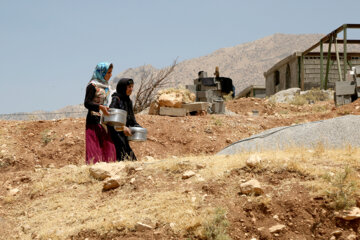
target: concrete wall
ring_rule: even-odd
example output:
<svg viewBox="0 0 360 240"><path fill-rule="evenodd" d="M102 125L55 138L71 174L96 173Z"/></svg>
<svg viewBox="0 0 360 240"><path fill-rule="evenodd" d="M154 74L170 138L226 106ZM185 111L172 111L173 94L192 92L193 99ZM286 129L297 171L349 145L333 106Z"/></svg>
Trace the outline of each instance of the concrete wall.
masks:
<svg viewBox="0 0 360 240"><path fill-rule="evenodd" d="M306 57L304 60L304 86L305 90L308 90L312 88L319 87L320 87L320 57ZM332 59L329 72L328 83L327 87L329 88L333 88L334 90L335 85L335 81L339 81L340 79L338 71L338 67L336 59ZM360 59L356 59L359 57L353 57L349 62L353 65L360 65ZM326 63L327 63L326 59L324 59L323 64L323 71L324 77L325 79L326 69ZM340 64L342 75L343 73L343 60L344 59L340 58ZM348 64L346 69L350 70L350 66Z"/></svg>
<svg viewBox="0 0 360 240"><path fill-rule="evenodd" d="M290 60L270 73L266 77L266 96L270 96L274 94L279 91L284 90L289 88L300 87L299 82L299 67L298 62L301 57L297 57ZM320 81L320 56L308 56L304 58L304 90L309 90L312 88L319 88L321 84ZM339 80L339 75L338 70L337 63L336 59L332 59L329 72L329 79L327 87L330 88L334 88L335 82ZM352 56L349 61L353 66L360 65L360 56ZM324 75L324 79L326 72L326 56L324 56L323 67ZM288 85L286 81L286 76L287 68L291 69L290 70ZM279 76L279 84L275 85L277 72ZM341 68L343 75L343 59L340 58ZM348 70L350 70L350 66L348 64Z"/></svg>
<svg viewBox="0 0 360 240"><path fill-rule="evenodd" d="M269 96L274 94L279 91L284 90L288 88L299 87L298 80L298 65L297 58L293 58L288 62L277 69L271 73L266 77L266 96ZM276 80L278 74L279 80L279 84L276 85Z"/></svg>

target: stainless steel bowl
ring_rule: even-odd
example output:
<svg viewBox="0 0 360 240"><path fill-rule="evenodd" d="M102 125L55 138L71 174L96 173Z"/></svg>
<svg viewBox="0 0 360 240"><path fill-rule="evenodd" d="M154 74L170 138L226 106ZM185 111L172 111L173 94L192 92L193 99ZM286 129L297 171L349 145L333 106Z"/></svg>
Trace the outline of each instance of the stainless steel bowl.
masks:
<svg viewBox="0 0 360 240"><path fill-rule="evenodd" d="M132 136L128 136L128 140L131 141L146 141L147 137L147 130L146 128L138 127L129 127L132 133Z"/></svg>
<svg viewBox="0 0 360 240"><path fill-rule="evenodd" d="M128 113L124 110L114 108L110 108L109 111L109 116L103 116L103 123L113 126L122 126L126 124L127 114Z"/></svg>

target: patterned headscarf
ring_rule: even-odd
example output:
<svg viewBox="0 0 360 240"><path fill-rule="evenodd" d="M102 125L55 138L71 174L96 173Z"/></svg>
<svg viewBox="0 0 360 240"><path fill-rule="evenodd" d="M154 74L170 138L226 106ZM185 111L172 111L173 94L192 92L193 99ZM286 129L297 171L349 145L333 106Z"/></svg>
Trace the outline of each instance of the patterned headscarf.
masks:
<svg viewBox="0 0 360 240"><path fill-rule="evenodd" d="M107 105L108 103L108 98L110 93L109 84L104 78L110 67L111 63L103 62L101 62L96 66L89 84L94 84L97 89L95 98L98 104Z"/></svg>
<svg viewBox="0 0 360 240"><path fill-rule="evenodd" d="M93 74L91 80L96 79L97 79L104 84L107 84L107 82L104 78L109 69L110 65L110 63L106 62L102 62L98 64L96 66Z"/></svg>

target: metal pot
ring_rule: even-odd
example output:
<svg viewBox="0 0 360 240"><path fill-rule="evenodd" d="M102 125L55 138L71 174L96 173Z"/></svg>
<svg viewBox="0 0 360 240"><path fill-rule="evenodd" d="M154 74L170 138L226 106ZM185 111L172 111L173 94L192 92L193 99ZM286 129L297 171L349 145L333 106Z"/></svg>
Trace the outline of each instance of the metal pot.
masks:
<svg viewBox="0 0 360 240"><path fill-rule="evenodd" d="M128 140L131 141L146 141L147 137L147 130L146 128L138 127L129 127L132 133L132 136L128 136Z"/></svg>
<svg viewBox="0 0 360 240"><path fill-rule="evenodd" d="M113 108L110 108L109 111L109 116L103 116L103 123L113 126L122 126L126 124L127 117L127 113L125 110Z"/></svg>

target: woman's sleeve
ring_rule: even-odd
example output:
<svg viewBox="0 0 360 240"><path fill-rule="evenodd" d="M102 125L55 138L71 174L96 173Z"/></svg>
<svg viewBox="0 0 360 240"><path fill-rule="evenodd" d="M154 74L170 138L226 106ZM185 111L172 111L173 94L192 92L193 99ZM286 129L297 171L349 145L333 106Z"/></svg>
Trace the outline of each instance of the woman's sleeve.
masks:
<svg viewBox="0 0 360 240"><path fill-rule="evenodd" d="M95 111L98 112L99 110L99 105L94 103L93 102L94 96L95 98L96 88L91 84L90 83L87 87L86 92L84 103L84 105L87 109L91 111Z"/></svg>
<svg viewBox="0 0 360 240"><path fill-rule="evenodd" d="M113 96L111 102L109 106L109 108L118 108L117 105L118 105L117 101L118 103L117 98L118 97Z"/></svg>

